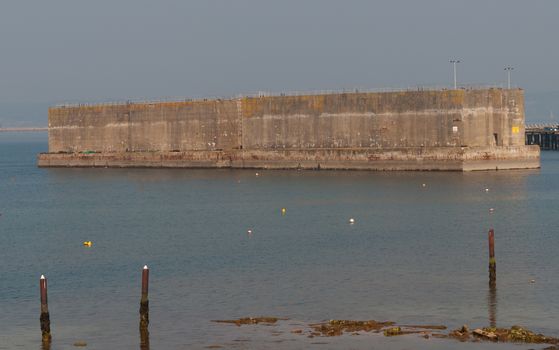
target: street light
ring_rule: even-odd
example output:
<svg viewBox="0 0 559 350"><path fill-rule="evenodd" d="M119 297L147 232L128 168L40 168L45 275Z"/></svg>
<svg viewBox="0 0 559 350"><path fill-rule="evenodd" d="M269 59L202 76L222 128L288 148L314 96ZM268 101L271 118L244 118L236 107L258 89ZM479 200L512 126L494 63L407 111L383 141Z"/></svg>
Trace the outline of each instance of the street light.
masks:
<svg viewBox="0 0 559 350"><path fill-rule="evenodd" d="M454 89L457 89L457 77L456 68L456 64L462 62L459 60L450 60L450 64L451 63L453 64L454 72Z"/></svg>
<svg viewBox="0 0 559 350"><path fill-rule="evenodd" d="M508 89L512 88L511 87L511 71L514 70L514 67L508 66L503 69L507 72L508 78Z"/></svg>

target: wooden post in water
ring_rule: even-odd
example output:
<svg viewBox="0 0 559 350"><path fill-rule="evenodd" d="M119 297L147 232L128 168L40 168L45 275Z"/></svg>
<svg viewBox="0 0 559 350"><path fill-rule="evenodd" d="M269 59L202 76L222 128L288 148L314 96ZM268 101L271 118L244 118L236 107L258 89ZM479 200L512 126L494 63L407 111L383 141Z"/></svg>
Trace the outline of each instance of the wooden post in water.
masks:
<svg viewBox="0 0 559 350"><path fill-rule="evenodd" d="M496 285L495 281L490 281L489 286L488 299L488 303L489 323L490 327L495 328L497 327L497 292Z"/></svg>
<svg viewBox="0 0 559 350"><path fill-rule="evenodd" d="M490 284L496 282L496 263L494 245L495 245L494 236L494 230L490 229L488 234L489 248L489 280Z"/></svg>
<svg viewBox="0 0 559 350"><path fill-rule="evenodd" d="M40 325L42 334L42 338L43 342L51 342L50 323L50 317L48 309L47 286L47 280L44 275L41 275L40 280L40 298L41 304Z"/></svg>
<svg viewBox="0 0 559 350"><path fill-rule="evenodd" d="M147 265L145 265L142 271L142 287L141 292L140 311L140 321L139 325L140 335L140 349L149 349L149 333L148 329L149 321L149 302L148 298L149 280L149 269Z"/></svg>

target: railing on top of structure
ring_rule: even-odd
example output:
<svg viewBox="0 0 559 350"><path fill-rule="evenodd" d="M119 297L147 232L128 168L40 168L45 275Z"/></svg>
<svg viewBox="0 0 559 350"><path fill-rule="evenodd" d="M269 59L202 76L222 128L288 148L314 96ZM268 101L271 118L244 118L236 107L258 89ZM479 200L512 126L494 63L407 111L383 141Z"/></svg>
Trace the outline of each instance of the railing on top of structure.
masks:
<svg viewBox="0 0 559 350"><path fill-rule="evenodd" d="M216 100L233 100L243 98L253 98L277 96L295 96L324 95L350 93L372 93L395 92L432 91L436 91L455 90L451 87L447 86L414 86L416 87L396 88L360 88L328 90L289 91L285 92L279 92L261 91L254 93L234 95L235 96L207 97L196 97L192 98L178 97L167 97L156 99L142 99L134 98L125 100L104 102L68 103L63 103L55 105L56 108L66 108L96 106L118 106L134 104L152 104L178 102L211 101ZM502 85L467 84L469 85L460 85L457 90L501 89L507 89Z"/></svg>
<svg viewBox="0 0 559 350"><path fill-rule="evenodd" d="M541 150L559 150L559 125L556 123L535 123L533 124L526 124L525 141L525 145L539 145Z"/></svg>
<svg viewBox="0 0 559 350"><path fill-rule="evenodd" d="M525 127L526 131L557 131L559 128L559 124L557 123L532 123L528 124L525 124Z"/></svg>

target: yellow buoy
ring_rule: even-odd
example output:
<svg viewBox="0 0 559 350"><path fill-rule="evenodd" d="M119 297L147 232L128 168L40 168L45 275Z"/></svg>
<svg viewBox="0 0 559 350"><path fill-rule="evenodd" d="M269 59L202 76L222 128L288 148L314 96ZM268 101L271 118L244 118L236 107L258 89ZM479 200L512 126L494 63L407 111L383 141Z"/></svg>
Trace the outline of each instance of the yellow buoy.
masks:
<svg viewBox="0 0 559 350"><path fill-rule="evenodd" d="M92 245L92 241L85 241L84 240L83 245L87 247L91 247Z"/></svg>
<svg viewBox="0 0 559 350"><path fill-rule="evenodd" d="M286 208L282 208L281 211L282 215L285 215L286 213Z"/></svg>

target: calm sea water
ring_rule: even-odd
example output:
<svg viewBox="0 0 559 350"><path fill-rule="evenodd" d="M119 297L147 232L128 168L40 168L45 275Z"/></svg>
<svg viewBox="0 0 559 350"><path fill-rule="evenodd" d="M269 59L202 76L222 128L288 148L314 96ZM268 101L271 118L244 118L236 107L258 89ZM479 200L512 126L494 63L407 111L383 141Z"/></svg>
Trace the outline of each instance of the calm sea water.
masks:
<svg viewBox="0 0 559 350"><path fill-rule="evenodd" d="M382 349L435 348L506 348L495 344L466 344L413 337L352 336L312 339L289 333L302 324L336 318L390 320L405 323L487 326L492 316L500 327L518 324L559 337L559 253L559 152L542 154L542 170L462 173L325 171L268 171L234 170L38 169L35 164L36 153L47 150L46 135L0 135L0 349L40 349L38 276L45 274L49 280L49 299L53 336L52 349L73 349L75 340L87 341L89 349L139 349L138 318L141 268L150 265L150 341L152 349L195 349L213 345L239 349L372 348ZM290 318L276 327L214 324L211 320L265 315ZM488 289L487 229L495 227L498 283L495 296ZM86 239L94 243L90 249L81 245ZM355 218L356 224L348 225L348 218ZM287 215L281 216L281 207L287 208Z"/></svg>

